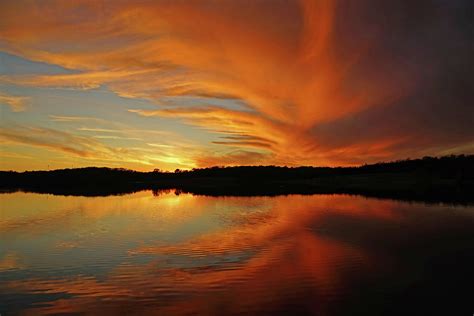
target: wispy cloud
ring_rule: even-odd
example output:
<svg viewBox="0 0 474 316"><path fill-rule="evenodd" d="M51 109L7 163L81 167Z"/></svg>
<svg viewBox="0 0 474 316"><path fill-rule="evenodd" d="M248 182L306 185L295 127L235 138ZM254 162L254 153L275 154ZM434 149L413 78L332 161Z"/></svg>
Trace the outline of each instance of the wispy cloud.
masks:
<svg viewBox="0 0 474 316"><path fill-rule="evenodd" d="M14 128L0 128L0 139L9 142L23 144L55 150L64 152L82 157L91 157L103 155L107 156L113 154L115 150L91 139L71 134L61 131L47 128L33 127L18 127Z"/></svg>
<svg viewBox="0 0 474 316"><path fill-rule="evenodd" d="M6 158L23 159L33 159L33 157L31 156L26 155L17 153L15 152L4 151L0 151L0 157Z"/></svg>
<svg viewBox="0 0 474 316"><path fill-rule="evenodd" d="M16 112L22 112L26 110L26 107L30 99L29 97L21 96L15 96L3 93L0 92L0 104L6 105L6 106L10 107L11 111Z"/></svg>
<svg viewBox="0 0 474 316"><path fill-rule="evenodd" d="M178 96L205 96L209 98L238 100L249 111L236 111L217 106L168 107L155 110L129 110L144 117L158 116L165 119L178 119L187 124L213 133L215 137L205 148L209 152L217 148L224 156L235 149L250 152L268 162L278 164L347 164L413 156L428 152L434 154L453 148L471 148L464 146L474 138L472 96L466 83L471 81L470 33L465 29L464 7L434 2L413 3L408 1L386 2L363 0L356 5L342 5L332 0L272 1L272 9L268 10L268 1L255 0L250 3L239 1L223 1L209 6L200 1L176 1L105 4L107 15L90 2L75 1L72 5L58 2L49 7L31 6L26 10L22 1L0 3L2 50L33 60L46 62L75 70L72 74L29 76L0 76L0 82L27 86L78 89L93 89L103 86L123 97L148 99L160 105L163 99ZM52 116L54 122L86 122L88 118ZM240 139L220 139L232 135ZM123 137L140 137L132 135L117 135ZM86 128L107 128L88 125Z"/></svg>
<svg viewBox="0 0 474 316"><path fill-rule="evenodd" d="M65 116L53 115L49 115L51 121L58 122L77 122L88 121L99 122L103 122L104 120L97 118L93 117L75 116Z"/></svg>
<svg viewBox="0 0 474 316"><path fill-rule="evenodd" d="M0 128L0 141L5 145L13 146L17 145L26 146L49 150L53 153L65 154L70 157L76 157L75 162L83 165L106 164L117 166L132 165L141 169L149 170L156 166L166 170L173 170L177 168L191 168L196 166L194 157L203 156L203 149L189 143L175 142L172 138L165 143L147 144L140 138L115 135L95 135L91 137L49 128L37 127L16 126ZM127 146L122 147L102 142L110 140L122 140L127 141ZM51 153L47 159L52 162L57 157ZM129 141L133 141L139 146L131 146ZM8 158L17 158L7 154L3 155Z"/></svg>
<svg viewBox="0 0 474 316"><path fill-rule="evenodd" d="M93 128L81 127L76 129L80 131L95 132L113 133L120 133L123 131L119 130L110 129L98 128Z"/></svg>
<svg viewBox="0 0 474 316"><path fill-rule="evenodd" d="M111 135L94 135L93 138L102 139L107 139L124 140L142 140L144 139L133 137L126 137Z"/></svg>

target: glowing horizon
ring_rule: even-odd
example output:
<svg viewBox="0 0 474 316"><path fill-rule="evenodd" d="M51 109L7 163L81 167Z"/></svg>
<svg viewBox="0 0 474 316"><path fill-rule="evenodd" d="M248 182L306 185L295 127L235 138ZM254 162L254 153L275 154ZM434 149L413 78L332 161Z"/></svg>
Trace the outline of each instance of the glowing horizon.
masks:
<svg viewBox="0 0 474 316"><path fill-rule="evenodd" d="M471 31L466 7L473 5L467 1L452 3L433 1L428 3L361 1L349 4L331 0L271 1L195 1L1 1L0 13L0 170L52 169L91 166L121 167L138 170L169 170L222 165L301 165L342 166L430 155L474 153L474 112L472 93L469 88L473 69Z"/></svg>

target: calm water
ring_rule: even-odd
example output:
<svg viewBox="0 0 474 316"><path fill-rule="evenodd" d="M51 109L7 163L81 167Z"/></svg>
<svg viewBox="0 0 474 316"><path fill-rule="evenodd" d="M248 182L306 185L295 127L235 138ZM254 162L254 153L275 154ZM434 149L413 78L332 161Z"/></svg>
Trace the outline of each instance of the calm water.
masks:
<svg viewBox="0 0 474 316"><path fill-rule="evenodd" d="M474 311L474 207L424 204L372 199L354 196L334 195L259 197L208 197L166 192L156 196L150 190L128 195L103 197L70 197L24 193L0 194L0 315L18 314L37 315L58 313L172 315L192 314L205 315L254 314L376 315L422 313L428 315L471 315Z"/></svg>

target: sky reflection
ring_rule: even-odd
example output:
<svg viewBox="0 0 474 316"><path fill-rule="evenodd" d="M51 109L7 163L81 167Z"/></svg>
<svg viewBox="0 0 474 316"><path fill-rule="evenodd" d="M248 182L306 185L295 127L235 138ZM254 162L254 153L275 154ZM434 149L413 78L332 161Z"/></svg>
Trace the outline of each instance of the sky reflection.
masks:
<svg viewBox="0 0 474 316"><path fill-rule="evenodd" d="M333 312L337 302L346 298L353 284L361 275L384 274L403 257L396 251L399 245L409 243L415 248L420 246L413 236L438 241L435 235L457 237L460 242L473 237L466 229L474 227L473 209L448 206L432 206L350 196L331 195L260 197L209 197L184 194L177 195L172 190L155 196L148 190L129 195L102 197L69 197L24 193L0 194L2 208L0 219L0 275L4 281L0 288L0 298L7 304L0 307L0 312L21 311L28 315L77 312L92 313L114 313L185 314L279 313L291 310L309 314ZM428 212L432 220L420 222Z"/></svg>

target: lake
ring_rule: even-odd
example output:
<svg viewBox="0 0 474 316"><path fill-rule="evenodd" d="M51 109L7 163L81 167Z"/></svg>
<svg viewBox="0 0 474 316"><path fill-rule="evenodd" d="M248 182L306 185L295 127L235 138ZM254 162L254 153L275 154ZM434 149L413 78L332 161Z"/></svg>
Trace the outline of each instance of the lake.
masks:
<svg viewBox="0 0 474 316"><path fill-rule="evenodd" d="M238 197L220 197L200 196L170 190L161 192L143 191L127 195L99 197L61 196L21 192L0 194L0 315L86 314L201 315L265 314L274 315L402 315L414 313L430 315L472 315L474 308L474 206L414 203L346 195L305 195Z"/></svg>

